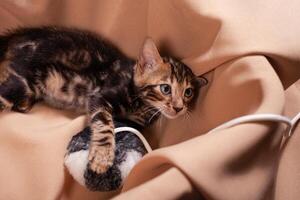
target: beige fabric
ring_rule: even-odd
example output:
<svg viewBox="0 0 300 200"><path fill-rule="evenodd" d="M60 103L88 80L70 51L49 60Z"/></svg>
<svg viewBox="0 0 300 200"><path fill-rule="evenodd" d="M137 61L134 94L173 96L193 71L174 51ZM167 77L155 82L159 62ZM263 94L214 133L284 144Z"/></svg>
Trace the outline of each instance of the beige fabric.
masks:
<svg viewBox="0 0 300 200"><path fill-rule="evenodd" d="M300 193L299 189L300 185L300 160L299 156L300 148L300 127L298 124L298 128L295 129L293 137L291 137L289 141L282 146L282 150L281 152L280 159L275 188L275 199L281 200L290 199L297 199L300 197ZM300 109L300 79L297 82L286 90L286 102L284 113L288 116L294 116Z"/></svg>
<svg viewBox="0 0 300 200"><path fill-rule="evenodd" d="M134 169L127 180L121 194L115 199L195 199L200 198L200 194L209 199L300 199L299 180L300 162L298 154L299 150L299 128L295 130L295 135L280 149L282 126L275 123L250 123L239 125L213 134L205 135L207 131L232 118L251 113L273 113L291 116L300 111L299 85L292 85L284 94L284 90L300 78L299 60L300 56L300 28L299 24L300 12L300 4L298 0L282 1L277 0L249 1L229 0L225 1L169 0L130 0L89 0L1 0L0 5L0 32L18 26L54 24L72 26L93 30L115 42L128 55L136 57L142 42L147 35L153 37L162 51L178 56L198 74L206 74L210 84L202 90L195 112L189 120L181 119L170 121L163 119L152 129L146 135L152 146L159 149L146 156ZM0 199L106 199L120 192L108 193L90 192L78 185L63 168L63 158L66 146L72 136L84 127L85 117L43 106L38 104L29 114L5 113L0 114Z"/></svg>

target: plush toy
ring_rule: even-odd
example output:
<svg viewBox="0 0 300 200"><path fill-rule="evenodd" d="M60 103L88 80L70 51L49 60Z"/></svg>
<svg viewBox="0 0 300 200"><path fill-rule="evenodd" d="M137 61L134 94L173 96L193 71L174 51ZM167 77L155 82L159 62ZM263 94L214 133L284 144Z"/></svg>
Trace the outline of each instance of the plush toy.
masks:
<svg viewBox="0 0 300 200"><path fill-rule="evenodd" d="M115 121L115 127L118 127L115 129L116 149L116 154L115 160L113 165L106 173L102 174L97 174L89 170L88 161L88 153L90 137L91 133L88 127L74 136L72 138L67 148L67 152L65 158L65 165L74 179L82 185L93 191L108 191L115 190L121 187L125 179L135 164L147 153L152 150L143 137L141 136L137 130L126 126L127 124Z"/></svg>

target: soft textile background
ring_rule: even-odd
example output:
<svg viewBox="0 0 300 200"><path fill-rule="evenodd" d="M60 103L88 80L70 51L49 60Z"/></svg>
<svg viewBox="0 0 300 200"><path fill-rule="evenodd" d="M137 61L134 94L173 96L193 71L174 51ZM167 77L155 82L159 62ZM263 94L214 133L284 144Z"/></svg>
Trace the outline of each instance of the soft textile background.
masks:
<svg viewBox="0 0 300 200"><path fill-rule="evenodd" d="M285 1L275 0L244 1L234 0L219 1L177 0L133 0L129 1L121 0L1 0L0 5L0 32L19 26L54 24L79 27L95 31L113 41L128 55L136 57L145 36L152 36L162 51L179 57L198 74L205 74L210 83L201 92L197 108L189 120L181 119L170 121L164 119L148 132L147 136L153 147L162 147L147 156L136 166L126 182L121 194L115 199L177 199L182 198L191 199L200 198L200 194L209 199L299 199L300 174L299 143L299 127L286 145L280 146L283 126L275 123L250 123L241 125L210 135L204 134L216 126L235 117L251 113L269 113L284 114L291 117L300 111L300 83L292 85L300 78L299 62L300 58L300 3L296 0ZM85 121L84 116L77 116L72 113L56 110L43 105L37 105L29 114L7 113L0 114L0 199L106 199L121 192L106 193L89 192L77 184L63 168L63 158L66 146L71 137L83 128Z"/></svg>

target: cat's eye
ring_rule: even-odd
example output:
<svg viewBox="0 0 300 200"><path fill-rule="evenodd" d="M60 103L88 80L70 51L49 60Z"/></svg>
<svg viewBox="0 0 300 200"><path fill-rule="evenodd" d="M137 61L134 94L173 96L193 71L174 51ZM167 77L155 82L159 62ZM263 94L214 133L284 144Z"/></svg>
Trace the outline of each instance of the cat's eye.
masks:
<svg viewBox="0 0 300 200"><path fill-rule="evenodd" d="M161 92L165 95L167 95L171 94L171 86L167 84L161 84L160 87Z"/></svg>
<svg viewBox="0 0 300 200"><path fill-rule="evenodd" d="M184 93L184 96L188 98L192 97L193 95L193 88L187 88Z"/></svg>

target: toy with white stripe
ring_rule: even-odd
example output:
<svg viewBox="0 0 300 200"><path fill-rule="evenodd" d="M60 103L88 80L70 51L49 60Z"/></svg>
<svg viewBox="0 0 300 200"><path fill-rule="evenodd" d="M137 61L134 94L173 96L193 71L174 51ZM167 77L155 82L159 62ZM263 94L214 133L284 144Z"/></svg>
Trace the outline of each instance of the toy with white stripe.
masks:
<svg viewBox="0 0 300 200"><path fill-rule="evenodd" d="M65 165L73 177L77 182L91 190L96 191L108 191L115 190L121 187L123 182L133 167L147 152L151 150L147 143L139 134L137 130L126 126L126 125L119 122L115 122L115 127L123 127L121 128L116 128L115 132L116 146L116 155L113 166L104 174L97 174L90 170L88 166L88 152L90 137L90 129L87 127L81 132L73 136L67 148L67 153L65 157Z"/></svg>

